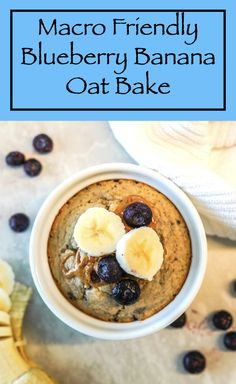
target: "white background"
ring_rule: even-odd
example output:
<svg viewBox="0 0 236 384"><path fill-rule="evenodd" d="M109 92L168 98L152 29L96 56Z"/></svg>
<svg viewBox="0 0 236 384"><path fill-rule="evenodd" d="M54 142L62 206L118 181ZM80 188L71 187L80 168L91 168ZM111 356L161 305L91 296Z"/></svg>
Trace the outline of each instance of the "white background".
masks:
<svg viewBox="0 0 236 384"><path fill-rule="evenodd" d="M235 352L224 351L222 344L222 332L214 330L210 325L209 316L214 310L228 309L235 317L234 330L236 325L236 298L229 292L229 282L236 278L235 259L236 243L214 238L208 239L209 257L207 273L201 291L187 313L189 320L187 327L181 330L167 329L153 335L136 340L111 342L93 339L73 331L56 318L46 307L35 290L25 318L24 331L27 341L27 353L62 384L168 384L172 383L189 384L190 376L183 371L181 361L183 352L190 349L198 349L204 352L207 358L208 367L202 375L191 376L191 383L232 384L236 383ZM42 202L51 190L60 182L77 171L88 166L105 162L133 162L114 139L106 123L57 123L23 123L0 123L0 225L1 257L9 261L13 267L18 281L33 286L28 259L28 248L30 229L21 234L12 233L8 225L8 217L17 212L24 212L29 215L32 223ZM36 157L43 163L43 170L40 176L32 179L25 175L22 168L13 169L5 165L5 155L11 150L19 150L25 153L27 157ZM36 154L32 147L32 140L35 135L43 132L49 134L54 142L54 151L47 155Z"/></svg>

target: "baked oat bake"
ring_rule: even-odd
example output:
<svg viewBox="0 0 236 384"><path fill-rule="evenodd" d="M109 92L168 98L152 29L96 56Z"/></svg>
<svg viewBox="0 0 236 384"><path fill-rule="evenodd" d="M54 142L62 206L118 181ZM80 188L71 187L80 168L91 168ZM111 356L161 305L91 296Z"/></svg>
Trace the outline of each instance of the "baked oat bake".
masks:
<svg viewBox="0 0 236 384"><path fill-rule="evenodd" d="M52 275L61 293L77 308L91 316L105 321L122 322L128 322L145 319L158 312L174 299L185 282L191 263L191 243L189 233L183 217L173 203L164 195L149 185L131 179L118 179L102 181L91 185L80 191L69 200L59 211L52 226L48 242L48 259ZM130 305L124 305L114 300L114 290L117 284L101 280L97 273L99 263L103 257L94 257L81 253L73 238L74 229L79 217L91 207L101 207L120 216L124 223L125 232L129 232L132 228L124 221L123 214L125 207L134 202L143 202L151 208L152 214L152 219L149 225L157 234L163 247L163 262L160 268L151 281L124 273L122 279L136 281L140 289L138 299ZM115 253L110 256L115 257Z"/></svg>

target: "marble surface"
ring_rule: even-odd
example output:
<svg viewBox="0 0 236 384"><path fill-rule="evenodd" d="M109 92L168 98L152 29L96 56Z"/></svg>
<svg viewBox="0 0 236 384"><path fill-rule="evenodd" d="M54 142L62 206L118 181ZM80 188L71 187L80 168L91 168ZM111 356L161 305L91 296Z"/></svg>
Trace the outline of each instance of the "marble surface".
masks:
<svg viewBox="0 0 236 384"><path fill-rule="evenodd" d="M224 350L222 343L222 332L212 329L208 316L217 309L229 309L235 317L234 330L236 326L236 299L230 291L230 281L236 278L236 243L215 238L208 238L209 257L207 272L203 285L196 299L187 312L189 320L186 329L178 330L169 328L150 336L134 340L117 342L99 340L88 337L74 331L62 323L48 310L35 289L24 321L24 332L27 342L27 353L62 384L139 384L147 383L164 384L168 383L189 384L190 376L183 371L181 361L184 352L190 349L201 349L207 357L208 367L203 374L191 377L192 383L231 384L236 383L235 353ZM60 182L75 172L85 167L104 162L133 162L115 140L105 122L93 123L27 123L0 123L0 199L1 203L0 216L1 257L9 261L13 267L19 281L33 286L28 259L28 248L30 229L26 233L16 234L8 228L8 219L11 214L18 212L24 212L30 216L32 223L42 202L51 190ZM21 150L29 157L33 156L41 160L44 168L41 176L31 179L25 176L22 169L11 169L5 165L4 155L12 150ZM31 144L33 136L42 132L48 133L53 138L55 145L53 153L44 156L35 154Z"/></svg>

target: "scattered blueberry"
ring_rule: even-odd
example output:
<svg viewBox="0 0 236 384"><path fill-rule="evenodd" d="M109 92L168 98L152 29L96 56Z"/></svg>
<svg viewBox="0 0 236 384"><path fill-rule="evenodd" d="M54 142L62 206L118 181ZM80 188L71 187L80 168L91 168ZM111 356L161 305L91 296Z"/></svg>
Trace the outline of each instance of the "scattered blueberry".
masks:
<svg viewBox="0 0 236 384"><path fill-rule="evenodd" d="M42 154L48 153L52 151L53 149L53 142L51 138L48 135L44 134L38 134L33 140L33 145L36 151Z"/></svg>
<svg viewBox="0 0 236 384"><path fill-rule="evenodd" d="M128 279L123 279L118 282L112 290L112 295L113 297L119 304L124 305L130 305L135 303L138 299L140 295L140 289L139 285L136 280Z"/></svg>
<svg viewBox="0 0 236 384"><path fill-rule="evenodd" d="M94 269L93 269L90 276L92 282L95 283L99 283L100 281L100 279L98 275Z"/></svg>
<svg viewBox="0 0 236 384"><path fill-rule="evenodd" d="M212 319L214 326L218 329L223 330L227 330L232 324L233 320L232 315L228 312L224 310L222 310L215 313Z"/></svg>
<svg viewBox="0 0 236 384"><path fill-rule="evenodd" d="M129 226L134 228L139 227L146 226L150 224L152 220L152 212L150 208L145 204L140 202L136 202L131 204L126 207L123 213L123 216L125 221Z"/></svg>
<svg viewBox="0 0 236 384"><path fill-rule="evenodd" d="M232 332L227 332L224 337L224 344L227 349L234 351L236 351L236 331L230 331Z"/></svg>
<svg viewBox="0 0 236 384"><path fill-rule="evenodd" d="M18 213L13 215L12 215L9 220L9 224L11 229L16 232L21 232L25 231L28 227L30 222L29 218L24 214L22 213Z"/></svg>
<svg viewBox="0 0 236 384"><path fill-rule="evenodd" d="M191 351L187 353L186 353L183 359L183 363L185 370L192 374L196 374L200 373L205 369L206 365L206 360L204 356L201 352L197 351Z"/></svg>
<svg viewBox="0 0 236 384"><path fill-rule="evenodd" d="M10 166L19 166L23 164L25 160L25 158L24 154L18 151L11 151L6 157L6 163Z"/></svg>
<svg viewBox="0 0 236 384"><path fill-rule="evenodd" d="M121 278L123 274L123 271L120 266L115 256L110 255L102 258L98 263L97 273L101 280L102 280L108 283L113 283L118 282Z"/></svg>
<svg viewBox="0 0 236 384"><path fill-rule="evenodd" d="M186 320L187 318L185 313L184 313L172 323L170 325L175 328L180 328L184 327L185 323L186 325Z"/></svg>
<svg viewBox="0 0 236 384"><path fill-rule="evenodd" d="M24 169L25 173L31 177L32 177L38 176L42 169L42 165L41 164L38 160L34 159L28 159L24 164Z"/></svg>

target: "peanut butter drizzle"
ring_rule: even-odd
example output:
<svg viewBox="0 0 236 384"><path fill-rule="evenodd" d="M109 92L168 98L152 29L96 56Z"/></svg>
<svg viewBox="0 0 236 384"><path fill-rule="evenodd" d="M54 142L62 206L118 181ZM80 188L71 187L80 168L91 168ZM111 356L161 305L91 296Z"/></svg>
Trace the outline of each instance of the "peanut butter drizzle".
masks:
<svg viewBox="0 0 236 384"><path fill-rule="evenodd" d="M75 265L73 269L67 269L65 265L66 261L71 257L74 257L76 261L76 256L74 251L67 251L67 252L63 259L61 260L60 265L62 271L65 277L70 278L74 277L75 275L76 269ZM77 263L73 264L76 265L76 264Z"/></svg>
<svg viewBox="0 0 236 384"><path fill-rule="evenodd" d="M127 232L133 229L133 227L128 226L126 222L124 221L123 217L123 213L126 207L131 204L136 202L140 202L145 204L148 205L152 212L152 220L148 227L155 229L156 225L155 210L152 204L146 200L142 197L138 195L130 195L126 197L125 197L117 207L114 212L115 213L120 216L122 220L124 225Z"/></svg>
<svg viewBox="0 0 236 384"><path fill-rule="evenodd" d="M66 278L70 279L74 277L79 277L85 286L89 287L90 286L97 286L102 284L100 283L96 283L92 282L91 277L91 273L94 268L96 261L94 257L82 256L81 258L80 252L78 249L77 252L71 251L67 251L67 253L62 260L60 264L60 265L62 272ZM75 258L74 259L74 264L73 268L67 269L65 265L66 261L71 257Z"/></svg>

